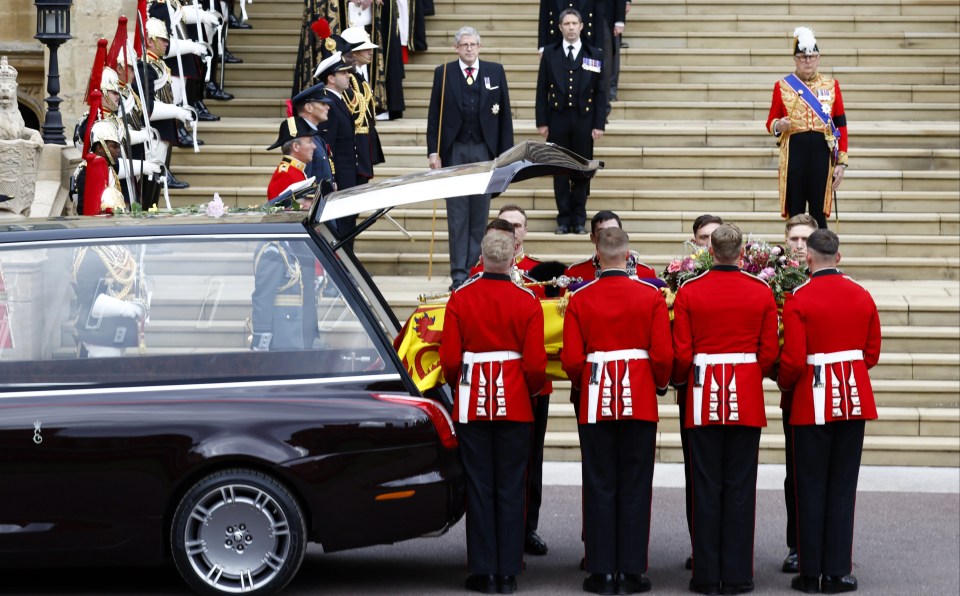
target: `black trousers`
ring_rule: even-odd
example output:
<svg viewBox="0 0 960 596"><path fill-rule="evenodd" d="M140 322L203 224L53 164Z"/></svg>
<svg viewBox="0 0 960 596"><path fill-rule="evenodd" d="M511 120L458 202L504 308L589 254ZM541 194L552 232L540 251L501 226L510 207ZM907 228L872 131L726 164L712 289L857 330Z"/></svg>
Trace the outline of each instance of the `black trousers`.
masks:
<svg viewBox="0 0 960 596"><path fill-rule="evenodd" d="M583 117L577 108L551 112L549 116L549 131L547 141L571 150L588 159L593 158L592 117ZM554 176L554 184L555 198L558 212L557 221L558 226L586 226L586 204L589 191L589 181L585 179L578 179L567 176Z"/></svg>
<svg viewBox="0 0 960 596"><path fill-rule="evenodd" d="M785 451L786 473L784 484L784 493L787 517L786 542L789 549L797 549L796 493L796 486L794 468L794 447L791 427L788 422L790 411L783 409L782 414L782 423L785 440Z"/></svg>
<svg viewBox="0 0 960 596"><path fill-rule="evenodd" d="M461 457L467 480L466 526L468 565L470 573L508 575L519 575L521 571L524 536L525 478L531 435L531 424L518 422L473 422L466 424L456 423L456 429L459 437Z"/></svg>
<svg viewBox="0 0 960 596"><path fill-rule="evenodd" d="M481 251L480 246L489 217L491 194L446 198L448 238L451 278L453 282L462 282L466 280L470 269L478 263ZM450 163L443 162L443 166L462 165L492 159L488 148L483 142L469 142L465 143L454 142Z"/></svg>
<svg viewBox="0 0 960 596"><path fill-rule="evenodd" d="M656 445L657 424L653 422L630 420L623 420L579 425L583 476L583 525L586 570L591 573L645 573L647 569L651 511L652 484Z"/></svg>
<svg viewBox="0 0 960 596"><path fill-rule="evenodd" d="M683 460L685 483L685 509L688 532L692 542L692 528L693 512L692 508L693 496L692 490L693 486L691 468L691 457L688 431L684 426L686 407L686 393L678 394L678 400L680 427L680 435Z"/></svg>
<svg viewBox="0 0 960 596"><path fill-rule="evenodd" d="M798 546L800 571L802 576L817 577L822 575L841 576L851 573L856 492L865 430L865 421L860 420L792 427L797 495Z"/></svg>
<svg viewBox="0 0 960 596"><path fill-rule="evenodd" d="M694 428L688 431L691 453L691 467L693 482L693 519L692 530L693 552L693 580L700 584L739 583L752 580L758 457L761 428L726 425Z"/></svg>
<svg viewBox="0 0 960 596"><path fill-rule="evenodd" d="M525 532L529 533L534 532L538 529L539 516L543 492L542 487L545 435L547 428L549 413L550 393L534 397L534 417L527 473L527 499Z"/></svg>
<svg viewBox="0 0 960 596"><path fill-rule="evenodd" d="M815 218L820 228L827 229L827 224L824 212L824 197L827 184L833 183L829 176L831 152L822 133L813 131L789 135L789 159L787 172L786 203L789 217L803 213L809 204L809 214Z"/></svg>

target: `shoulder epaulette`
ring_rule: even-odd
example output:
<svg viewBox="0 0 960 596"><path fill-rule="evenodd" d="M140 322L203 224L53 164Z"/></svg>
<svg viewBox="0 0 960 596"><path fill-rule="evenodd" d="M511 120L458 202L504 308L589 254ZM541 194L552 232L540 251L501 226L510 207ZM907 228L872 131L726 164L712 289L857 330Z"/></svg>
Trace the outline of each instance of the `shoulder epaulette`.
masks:
<svg viewBox="0 0 960 596"><path fill-rule="evenodd" d="M710 272L710 270L706 270L700 274L681 283L680 286L681 288L692 282L705 278Z"/></svg>
<svg viewBox="0 0 960 596"><path fill-rule="evenodd" d="M290 167L290 163L288 162L282 162L278 167L277 171L282 173L288 171Z"/></svg>
<svg viewBox="0 0 960 596"><path fill-rule="evenodd" d="M800 290L809 284L812 278L808 278L805 282L795 288L790 292L793 294L795 294Z"/></svg>

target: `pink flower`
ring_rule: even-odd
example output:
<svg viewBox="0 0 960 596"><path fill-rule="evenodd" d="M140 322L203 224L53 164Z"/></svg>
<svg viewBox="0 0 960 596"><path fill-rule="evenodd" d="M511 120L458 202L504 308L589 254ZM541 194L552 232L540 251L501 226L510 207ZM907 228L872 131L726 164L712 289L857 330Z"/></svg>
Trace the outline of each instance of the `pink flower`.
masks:
<svg viewBox="0 0 960 596"><path fill-rule="evenodd" d="M222 216L226 212L226 208L218 193L215 193L214 198L206 205L205 210L207 216L218 218Z"/></svg>
<svg viewBox="0 0 960 596"><path fill-rule="evenodd" d="M787 262L790 267L798 268L800 267L800 263L798 261L791 259L790 258Z"/></svg>
<svg viewBox="0 0 960 596"><path fill-rule="evenodd" d="M767 280L773 278L775 275L775 270L771 267L767 267L762 270L759 275L760 279Z"/></svg>
<svg viewBox="0 0 960 596"><path fill-rule="evenodd" d="M680 261L675 259L670 262L667 267L667 271L670 273L676 273L681 271L682 265Z"/></svg>

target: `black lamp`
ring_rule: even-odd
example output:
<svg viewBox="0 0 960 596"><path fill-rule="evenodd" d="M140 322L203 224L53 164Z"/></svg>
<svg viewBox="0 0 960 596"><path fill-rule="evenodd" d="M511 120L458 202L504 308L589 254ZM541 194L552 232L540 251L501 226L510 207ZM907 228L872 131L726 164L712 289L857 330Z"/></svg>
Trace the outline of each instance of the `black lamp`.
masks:
<svg viewBox="0 0 960 596"><path fill-rule="evenodd" d="M48 106L41 129L42 138L45 143L65 145L66 141L59 105L62 101L58 96L60 89L60 81L57 52L59 46L70 39L70 8L73 0L34 0L37 11L37 33L34 38L49 47L50 53L47 87L48 97L44 100Z"/></svg>

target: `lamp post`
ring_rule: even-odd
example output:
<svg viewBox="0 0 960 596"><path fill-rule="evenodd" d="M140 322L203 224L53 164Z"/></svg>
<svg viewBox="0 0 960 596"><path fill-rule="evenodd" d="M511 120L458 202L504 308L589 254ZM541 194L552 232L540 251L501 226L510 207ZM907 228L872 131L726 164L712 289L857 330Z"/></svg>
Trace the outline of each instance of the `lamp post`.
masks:
<svg viewBox="0 0 960 596"><path fill-rule="evenodd" d="M49 48L50 54L47 85L48 97L44 100L48 106L41 129L41 133L44 143L65 145L66 141L61 113L58 107L62 100L57 96L60 91L60 81L58 61L58 47L70 39L70 8L73 0L34 0L37 11L37 33L34 37Z"/></svg>

